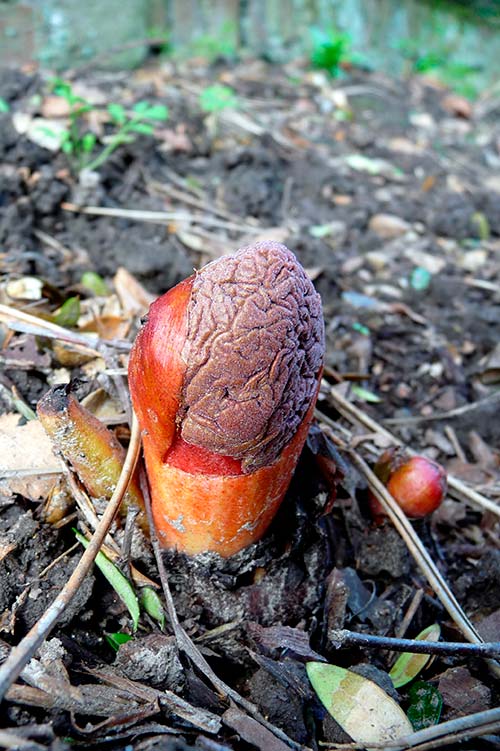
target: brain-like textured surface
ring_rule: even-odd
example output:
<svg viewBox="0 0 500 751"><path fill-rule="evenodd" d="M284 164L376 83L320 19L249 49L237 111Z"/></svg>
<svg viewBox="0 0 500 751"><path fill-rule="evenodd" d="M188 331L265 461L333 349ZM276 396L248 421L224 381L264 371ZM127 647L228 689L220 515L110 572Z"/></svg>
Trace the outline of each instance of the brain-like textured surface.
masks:
<svg viewBox="0 0 500 751"><path fill-rule="evenodd" d="M324 354L324 328L320 298L294 255L283 244L264 242L245 247L232 256L223 257L205 267L195 278L188 308L188 329L182 356L187 364L181 403L178 414L183 440L213 452L241 459L243 471L248 472L273 462L293 436L307 411L316 391Z"/></svg>

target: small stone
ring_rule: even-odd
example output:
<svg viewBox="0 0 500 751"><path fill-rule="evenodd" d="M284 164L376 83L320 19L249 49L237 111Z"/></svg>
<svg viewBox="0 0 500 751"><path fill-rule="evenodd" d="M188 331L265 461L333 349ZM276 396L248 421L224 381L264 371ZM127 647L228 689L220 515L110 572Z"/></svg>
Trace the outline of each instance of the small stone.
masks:
<svg viewBox="0 0 500 751"><path fill-rule="evenodd" d="M443 98L440 105L450 114L454 116L470 119L473 113L471 102L461 96L454 94L449 94Z"/></svg>
<svg viewBox="0 0 500 751"><path fill-rule="evenodd" d="M462 267L467 270L472 272L476 272L484 266L488 259L488 255L486 250L481 248L476 250L468 251L464 256L462 262Z"/></svg>
<svg viewBox="0 0 500 751"><path fill-rule="evenodd" d="M178 652L174 637L158 634L152 634L141 638L135 638L120 646L115 662L115 667L119 668L125 676L132 680L145 681L156 687L165 687L175 691L183 684L183 669L179 659Z"/></svg>
<svg viewBox="0 0 500 751"><path fill-rule="evenodd" d="M388 214L377 214L372 217L369 222L369 229L382 239L390 239L398 237L406 233L410 228L409 224L404 220L394 215Z"/></svg>

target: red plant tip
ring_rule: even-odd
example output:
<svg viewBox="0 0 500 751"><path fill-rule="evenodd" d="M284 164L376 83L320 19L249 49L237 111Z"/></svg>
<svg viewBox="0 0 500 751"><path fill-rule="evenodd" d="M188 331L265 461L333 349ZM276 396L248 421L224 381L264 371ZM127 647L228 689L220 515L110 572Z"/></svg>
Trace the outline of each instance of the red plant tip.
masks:
<svg viewBox="0 0 500 751"><path fill-rule="evenodd" d="M191 554L213 550L227 557L262 537L284 496L306 437L321 377L324 349L324 330L320 298L295 256L282 244L262 241L211 263L155 301L131 351L129 381L133 404L143 433L145 459L150 482L155 523L162 543Z"/></svg>
<svg viewBox="0 0 500 751"><path fill-rule="evenodd" d="M434 461L422 456L408 457L402 449L390 449L384 453L375 466L375 472L407 516L411 518L419 518L427 516L438 508L446 495L447 487L446 473L443 467ZM370 505L375 518L385 515L377 499L370 495Z"/></svg>

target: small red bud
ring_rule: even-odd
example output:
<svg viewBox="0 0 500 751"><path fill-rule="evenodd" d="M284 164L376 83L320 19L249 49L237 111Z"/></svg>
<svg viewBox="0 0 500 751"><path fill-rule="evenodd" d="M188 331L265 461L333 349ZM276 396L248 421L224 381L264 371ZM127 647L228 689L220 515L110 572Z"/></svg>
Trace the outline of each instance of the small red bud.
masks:
<svg viewBox="0 0 500 751"><path fill-rule="evenodd" d="M438 508L445 496L447 488L446 472L439 464L423 456L415 456L408 458L401 449L390 449L384 453L375 466L375 472L408 517L413 518L423 518ZM375 518L386 515L378 500L370 493L370 507Z"/></svg>

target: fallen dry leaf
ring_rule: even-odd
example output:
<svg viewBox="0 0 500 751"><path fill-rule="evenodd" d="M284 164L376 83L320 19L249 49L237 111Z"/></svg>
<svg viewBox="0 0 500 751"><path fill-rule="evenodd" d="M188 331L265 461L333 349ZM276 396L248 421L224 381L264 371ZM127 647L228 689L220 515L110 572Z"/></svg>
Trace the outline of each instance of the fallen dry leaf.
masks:
<svg viewBox="0 0 500 751"><path fill-rule="evenodd" d="M33 501L45 497L54 485L58 475L61 471L60 464L52 449L52 443L38 420L32 420L23 425L19 425L20 419L18 414L9 413L0 416L0 455L2 459L2 469L0 473L0 493L7 495L17 493Z"/></svg>

